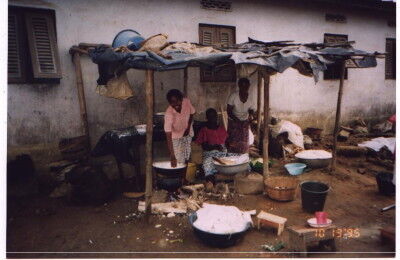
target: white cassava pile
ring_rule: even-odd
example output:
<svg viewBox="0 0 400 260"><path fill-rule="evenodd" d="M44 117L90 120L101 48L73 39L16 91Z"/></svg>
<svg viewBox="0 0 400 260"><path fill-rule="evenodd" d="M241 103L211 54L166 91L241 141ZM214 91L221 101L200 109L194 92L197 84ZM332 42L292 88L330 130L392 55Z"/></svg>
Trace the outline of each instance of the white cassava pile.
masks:
<svg viewBox="0 0 400 260"><path fill-rule="evenodd" d="M222 157L218 159L220 159L226 163L226 164L230 166L242 164L250 161L248 152L247 154L244 154L236 156ZM224 165L219 163L219 162L214 161L216 164L224 166Z"/></svg>
<svg viewBox="0 0 400 260"><path fill-rule="evenodd" d="M306 150L296 154L295 157L302 159L327 159L332 158L332 154L329 152L322 150Z"/></svg>
<svg viewBox="0 0 400 260"><path fill-rule="evenodd" d="M240 211L237 207L233 206L214 205L212 204L203 203L203 207L196 212L197 216L197 220L193 224L196 228L203 231L212 233L217 234L229 234L244 231L248 226L253 224L251 217L249 213Z"/></svg>

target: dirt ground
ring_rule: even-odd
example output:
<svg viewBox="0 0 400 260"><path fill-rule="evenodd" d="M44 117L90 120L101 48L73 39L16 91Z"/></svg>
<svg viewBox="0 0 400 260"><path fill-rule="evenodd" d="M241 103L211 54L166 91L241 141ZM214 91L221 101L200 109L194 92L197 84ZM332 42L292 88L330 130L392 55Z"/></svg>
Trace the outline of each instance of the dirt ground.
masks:
<svg viewBox="0 0 400 260"><path fill-rule="evenodd" d="M89 206L79 207L70 205L62 200L51 199L46 196L40 196L18 199L8 199L7 226L7 257L17 258L90 257L116 257L120 258L131 257L300 257L299 254L291 253L287 228L279 238L273 230L251 228L235 246L223 249L213 248L203 244L194 234L186 215L171 218L156 216L152 216L148 224L143 217L130 219L129 214L137 212L138 200L125 198L120 194L116 199L98 207ZM316 169L298 176L299 180L318 180L329 184L331 188L325 204L325 210L338 228L357 228L360 232L360 238L336 238L337 252L333 253L320 251L309 254L310 257L395 257L394 250L390 245L381 244L379 228L395 225L395 210L390 210L381 214L380 209L396 202L395 198L383 196L378 193L375 177L376 173L387 170L379 166L366 162L365 158L350 158L338 157L338 170L332 175L325 169ZM287 218L286 227L303 224L313 215L302 211L300 193L297 189L296 199L290 202L276 202L263 195L249 195L239 196L237 193L231 201L215 201L220 204L234 205L243 210L263 210ZM264 244L274 244L280 241L285 242L285 248L276 253L265 252L260 246ZM276 160L270 171L275 175L287 175L284 169L282 160ZM356 171L361 168L366 170L362 175ZM158 223L161 227L155 228Z"/></svg>

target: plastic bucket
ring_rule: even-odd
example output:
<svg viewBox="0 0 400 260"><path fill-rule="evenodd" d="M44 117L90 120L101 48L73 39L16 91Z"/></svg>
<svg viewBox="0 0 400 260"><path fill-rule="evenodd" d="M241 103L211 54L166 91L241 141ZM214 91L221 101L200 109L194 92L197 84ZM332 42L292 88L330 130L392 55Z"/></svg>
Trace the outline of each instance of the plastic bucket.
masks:
<svg viewBox="0 0 400 260"><path fill-rule="evenodd" d="M301 188L302 208L306 211L310 213L313 213L317 211L323 211L324 206L326 198L327 195L330 188L327 184L322 183L313 181L305 181L300 184Z"/></svg>
<svg viewBox="0 0 400 260"><path fill-rule="evenodd" d="M187 167L186 174L186 180L189 182L193 182L195 180L195 176L196 174L197 168L196 164L192 163L189 162Z"/></svg>
<svg viewBox="0 0 400 260"><path fill-rule="evenodd" d="M302 174L304 170L307 166L306 164L300 163L287 163L289 164L285 164L284 166L290 175L298 175Z"/></svg>
<svg viewBox="0 0 400 260"><path fill-rule="evenodd" d="M135 31L130 29L125 29L127 30L123 30L116 35L113 41L112 46L114 48L125 46L132 50L138 50L141 46L141 45L144 40L144 39L139 33Z"/></svg>
<svg viewBox="0 0 400 260"><path fill-rule="evenodd" d="M381 172L376 175L376 179L378 187L379 193L387 196L391 196L395 195L395 185L392 183L393 175L392 173Z"/></svg>

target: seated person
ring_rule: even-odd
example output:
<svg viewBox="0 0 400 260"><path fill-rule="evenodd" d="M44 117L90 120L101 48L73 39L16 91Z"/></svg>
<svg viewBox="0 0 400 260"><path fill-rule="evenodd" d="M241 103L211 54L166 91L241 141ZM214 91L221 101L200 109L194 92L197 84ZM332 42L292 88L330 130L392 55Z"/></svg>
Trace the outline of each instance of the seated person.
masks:
<svg viewBox="0 0 400 260"><path fill-rule="evenodd" d="M214 108L209 108L206 112L206 117L207 119L206 126L200 129L199 133L195 142L203 147L203 168L206 178L207 179L217 172L215 168L214 163L212 157L220 157L237 156L238 154L231 153L227 153L227 150L225 146L225 142L228 136L227 132L223 126L218 124L218 117L217 112Z"/></svg>

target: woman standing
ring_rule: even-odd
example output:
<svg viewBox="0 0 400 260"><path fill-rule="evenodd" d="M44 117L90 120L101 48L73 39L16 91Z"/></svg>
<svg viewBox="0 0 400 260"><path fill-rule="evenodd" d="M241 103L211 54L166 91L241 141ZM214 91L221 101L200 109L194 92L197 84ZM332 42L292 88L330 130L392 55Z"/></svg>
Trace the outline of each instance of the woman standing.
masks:
<svg viewBox="0 0 400 260"><path fill-rule="evenodd" d="M247 78L240 78L238 82L239 90L240 91L232 93L228 99L227 111L229 119L228 126L228 131L227 148L229 152L236 153L247 153L249 146L249 131L250 123L249 116L254 116L254 111L256 110L255 105L252 98L249 97L249 91L250 83Z"/></svg>
<svg viewBox="0 0 400 260"><path fill-rule="evenodd" d="M172 89L167 94L167 98L169 105L165 113L164 131L166 132L167 143L170 154L171 163L171 167L176 167L178 163L187 163L190 157L191 149L191 143L193 135L193 129L192 127L193 117L195 110L188 98L184 98L182 93L176 89Z"/></svg>

